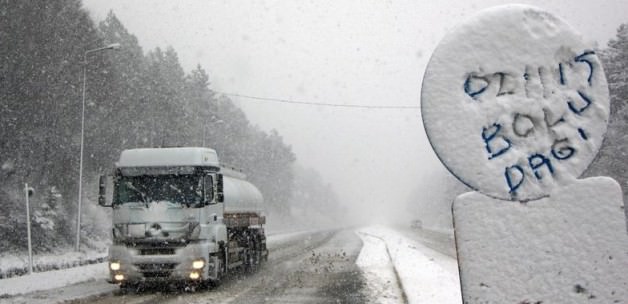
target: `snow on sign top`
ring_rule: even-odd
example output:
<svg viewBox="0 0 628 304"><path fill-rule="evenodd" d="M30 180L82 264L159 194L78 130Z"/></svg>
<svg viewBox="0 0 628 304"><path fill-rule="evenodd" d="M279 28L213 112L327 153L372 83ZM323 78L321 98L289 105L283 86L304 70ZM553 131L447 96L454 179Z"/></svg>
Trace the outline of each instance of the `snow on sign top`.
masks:
<svg viewBox="0 0 628 304"><path fill-rule="evenodd" d="M582 37L563 21L547 12L534 7L519 5L507 5L486 10L459 25L441 41L431 58L425 73L422 90L421 105L423 123L431 145L444 165L465 184L487 195L501 199L525 201L547 196L553 188L574 180L585 170L595 156L602 142L609 115L609 93L602 66L593 48L585 44Z"/></svg>

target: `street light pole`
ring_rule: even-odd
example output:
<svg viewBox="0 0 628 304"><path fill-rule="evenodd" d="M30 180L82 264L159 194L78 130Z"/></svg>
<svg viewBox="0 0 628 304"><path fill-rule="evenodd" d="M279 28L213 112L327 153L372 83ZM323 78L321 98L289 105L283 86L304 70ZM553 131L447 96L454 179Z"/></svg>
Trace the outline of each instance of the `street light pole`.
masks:
<svg viewBox="0 0 628 304"><path fill-rule="evenodd" d="M33 270L32 246L31 229L30 209L29 198L34 192L34 190L31 186L30 188L26 182L25 185L24 189L25 195L26 208L27 228L27 237L28 247L29 265L29 269L28 267L29 274L32 274Z"/></svg>
<svg viewBox="0 0 628 304"><path fill-rule="evenodd" d="M82 101L81 128L80 155L79 164L79 173L78 196L77 226L76 231L76 246L75 244L76 251L79 251L80 247L81 207L82 207L82 184L83 162L84 140L85 107L86 85L86 74L88 62L87 59L88 54L104 50L119 49L121 45L118 43L114 43L104 47L88 50L84 52L83 71Z"/></svg>

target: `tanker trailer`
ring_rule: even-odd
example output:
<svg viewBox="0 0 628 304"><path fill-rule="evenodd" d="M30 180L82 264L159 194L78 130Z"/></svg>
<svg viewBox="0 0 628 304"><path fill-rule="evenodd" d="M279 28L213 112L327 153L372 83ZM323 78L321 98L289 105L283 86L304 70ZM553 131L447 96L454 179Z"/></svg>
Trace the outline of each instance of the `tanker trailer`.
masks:
<svg viewBox="0 0 628 304"><path fill-rule="evenodd" d="M153 148L131 149L122 151L112 177L101 176L99 186L99 205L112 208L112 242L108 255L110 275L109 282L126 288L140 283L161 282L205 283L218 282L226 273L241 270L254 271L268 256L264 231L263 199L259 190L245 179L245 175L233 169L221 166L216 152L210 148L184 147L178 148ZM106 186L109 180L113 186L113 192L108 196Z"/></svg>

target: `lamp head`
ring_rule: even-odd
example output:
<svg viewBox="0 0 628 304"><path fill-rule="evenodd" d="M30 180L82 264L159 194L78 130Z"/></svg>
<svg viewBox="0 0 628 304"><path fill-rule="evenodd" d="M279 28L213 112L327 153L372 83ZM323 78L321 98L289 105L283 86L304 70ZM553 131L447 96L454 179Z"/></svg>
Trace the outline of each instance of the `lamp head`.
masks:
<svg viewBox="0 0 628 304"><path fill-rule="evenodd" d="M34 188L30 187L27 188L27 193L28 197L31 197L35 192Z"/></svg>
<svg viewBox="0 0 628 304"><path fill-rule="evenodd" d="M107 49L112 49L116 50L121 48L121 47L120 43L113 43L106 46Z"/></svg>

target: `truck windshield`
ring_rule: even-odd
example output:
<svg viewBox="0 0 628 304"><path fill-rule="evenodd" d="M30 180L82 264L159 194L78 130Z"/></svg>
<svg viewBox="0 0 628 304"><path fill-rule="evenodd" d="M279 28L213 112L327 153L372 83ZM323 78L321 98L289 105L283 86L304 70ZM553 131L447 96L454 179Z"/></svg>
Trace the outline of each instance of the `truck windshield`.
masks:
<svg viewBox="0 0 628 304"><path fill-rule="evenodd" d="M141 176L119 176L115 184L114 202L118 204L122 204L130 202L136 202L147 203L158 201L170 201L168 202L183 204L187 206L193 205L194 206L201 204L203 200L203 196L202 177L195 175L154 175L150 176L145 175Z"/></svg>

